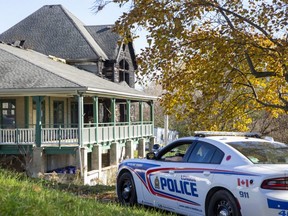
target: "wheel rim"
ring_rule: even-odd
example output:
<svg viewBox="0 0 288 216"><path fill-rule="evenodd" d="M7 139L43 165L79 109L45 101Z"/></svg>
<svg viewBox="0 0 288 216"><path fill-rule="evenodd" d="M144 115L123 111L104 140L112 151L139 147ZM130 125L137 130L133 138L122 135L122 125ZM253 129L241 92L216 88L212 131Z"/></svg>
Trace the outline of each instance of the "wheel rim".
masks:
<svg viewBox="0 0 288 216"><path fill-rule="evenodd" d="M217 205L216 208L216 215L219 216L229 216L233 215L233 211L231 205L225 200L220 200Z"/></svg>
<svg viewBox="0 0 288 216"><path fill-rule="evenodd" d="M122 190L122 196L123 198L126 202L129 201L130 197L131 197L132 187L131 181L127 180L123 183Z"/></svg>

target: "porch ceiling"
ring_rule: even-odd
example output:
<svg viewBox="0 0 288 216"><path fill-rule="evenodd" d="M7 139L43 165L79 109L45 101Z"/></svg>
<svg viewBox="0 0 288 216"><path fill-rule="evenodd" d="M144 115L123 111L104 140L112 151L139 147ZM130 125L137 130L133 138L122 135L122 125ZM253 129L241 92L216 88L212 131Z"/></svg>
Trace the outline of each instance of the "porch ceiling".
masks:
<svg viewBox="0 0 288 216"><path fill-rule="evenodd" d="M5 44L0 44L0 96L17 95L62 95L71 96L80 93L100 96L120 98L125 98L147 100L154 100L158 97L146 94L133 88L106 80L94 74L60 62L55 61L44 55L31 50L26 50Z"/></svg>

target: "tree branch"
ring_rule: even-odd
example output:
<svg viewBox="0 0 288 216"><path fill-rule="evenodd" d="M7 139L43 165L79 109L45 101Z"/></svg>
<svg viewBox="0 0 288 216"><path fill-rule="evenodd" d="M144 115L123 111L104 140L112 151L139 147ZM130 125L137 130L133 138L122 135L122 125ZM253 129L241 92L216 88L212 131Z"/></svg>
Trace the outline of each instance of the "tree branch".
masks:
<svg viewBox="0 0 288 216"><path fill-rule="evenodd" d="M276 73L275 72L271 72L267 71L261 72L256 71L252 61L248 53L247 52L246 50L245 52L245 56L250 69L252 76L253 74L256 78L260 78L267 77L276 76Z"/></svg>
<svg viewBox="0 0 288 216"><path fill-rule="evenodd" d="M215 3L215 4L207 2L205 3L207 3L214 7L215 7L221 12L222 16L224 14L223 10L224 11L227 13L231 14L236 17L244 21L257 29L261 32L271 41L281 47L282 47L282 44L278 43L277 40L275 40L262 28L258 25L246 18L234 12L224 8L220 6L218 2ZM229 19L226 15L224 17L226 20ZM228 24L231 23L230 19L228 23ZM233 28L234 30L234 25Z"/></svg>

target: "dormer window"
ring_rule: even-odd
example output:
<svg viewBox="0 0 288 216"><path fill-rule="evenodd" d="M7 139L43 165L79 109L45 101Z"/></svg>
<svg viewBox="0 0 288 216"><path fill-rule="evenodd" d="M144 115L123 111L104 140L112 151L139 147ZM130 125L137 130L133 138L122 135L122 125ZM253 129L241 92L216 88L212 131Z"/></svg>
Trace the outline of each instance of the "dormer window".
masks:
<svg viewBox="0 0 288 216"><path fill-rule="evenodd" d="M119 82L125 81L129 86L130 84L129 68L129 63L124 59L120 61L119 64L119 69L120 67L119 74Z"/></svg>
<svg viewBox="0 0 288 216"><path fill-rule="evenodd" d="M128 72L129 68L129 63L124 59L119 62L120 70L127 70Z"/></svg>

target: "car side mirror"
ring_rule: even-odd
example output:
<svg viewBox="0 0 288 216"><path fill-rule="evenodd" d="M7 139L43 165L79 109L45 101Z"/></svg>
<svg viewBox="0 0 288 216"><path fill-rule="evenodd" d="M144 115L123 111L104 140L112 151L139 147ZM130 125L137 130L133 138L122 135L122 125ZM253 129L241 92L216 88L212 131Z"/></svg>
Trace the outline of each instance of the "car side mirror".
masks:
<svg viewBox="0 0 288 216"><path fill-rule="evenodd" d="M155 159L156 157L155 153L154 152L150 152L146 154L146 158L149 159Z"/></svg>

